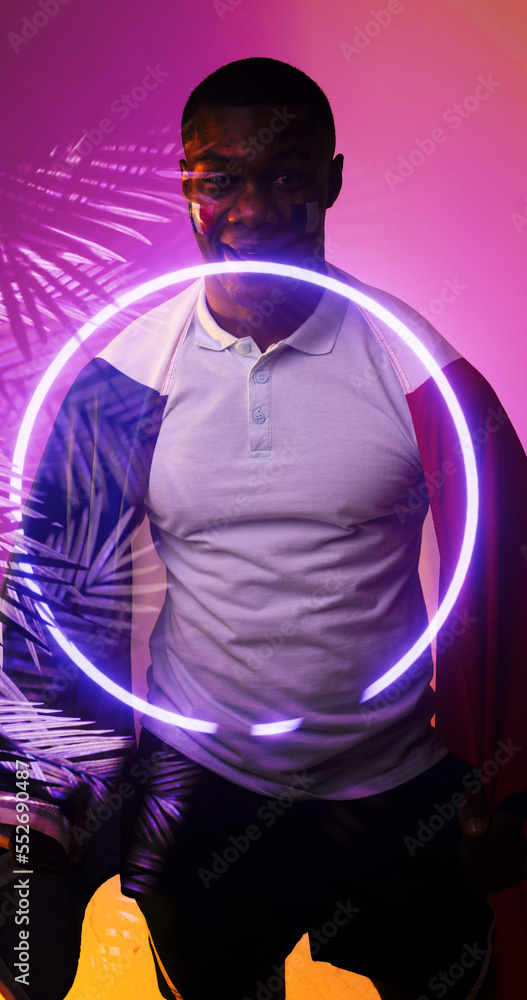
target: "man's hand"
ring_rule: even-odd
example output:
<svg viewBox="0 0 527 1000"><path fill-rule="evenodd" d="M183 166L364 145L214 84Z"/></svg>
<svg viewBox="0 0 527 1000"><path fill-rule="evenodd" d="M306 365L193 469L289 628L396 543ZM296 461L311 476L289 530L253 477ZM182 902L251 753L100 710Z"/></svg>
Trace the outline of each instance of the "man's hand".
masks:
<svg viewBox="0 0 527 1000"><path fill-rule="evenodd" d="M482 789L477 793L472 795L465 805L458 807L458 817L462 830L460 851L467 881L487 893L500 892L509 887L518 884L527 878L527 842L524 829L524 820L513 812L508 812L504 809L491 815Z"/></svg>

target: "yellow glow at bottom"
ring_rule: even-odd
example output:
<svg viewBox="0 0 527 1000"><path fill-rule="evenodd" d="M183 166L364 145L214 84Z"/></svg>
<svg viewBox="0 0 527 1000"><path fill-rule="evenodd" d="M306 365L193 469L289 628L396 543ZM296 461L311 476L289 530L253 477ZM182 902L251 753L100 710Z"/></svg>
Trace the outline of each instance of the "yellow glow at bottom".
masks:
<svg viewBox="0 0 527 1000"><path fill-rule="evenodd" d="M87 908L83 925L80 961L75 982L65 1000L128 1000L135 995L154 1000L160 999L153 961L148 943L146 923L134 901L121 895L119 877L115 876L96 892ZM378 994L369 980L324 963L311 961L307 935L305 935L286 961L286 1000L352 1000L378 1000Z"/></svg>

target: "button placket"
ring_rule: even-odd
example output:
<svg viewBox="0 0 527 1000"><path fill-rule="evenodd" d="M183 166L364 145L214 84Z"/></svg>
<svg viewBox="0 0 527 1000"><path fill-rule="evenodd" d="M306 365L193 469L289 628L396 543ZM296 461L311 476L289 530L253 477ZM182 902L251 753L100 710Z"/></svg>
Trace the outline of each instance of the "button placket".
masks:
<svg viewBox="0 0 527 1000"><path fill-rule="evenodd" d="M248 409L250 454L254 457L269 457L271 446L271 413L270 376L269 369L265 367L252 372L248 381Z"/></svg>
<svg viewBox="0 0 527 1000"><path fill-rule="evenodd" d="M255 343L250 339L233 343L231 347L232 352L235 353L237 359L247 372L250 372L258 360L260 353Z"/></svg>

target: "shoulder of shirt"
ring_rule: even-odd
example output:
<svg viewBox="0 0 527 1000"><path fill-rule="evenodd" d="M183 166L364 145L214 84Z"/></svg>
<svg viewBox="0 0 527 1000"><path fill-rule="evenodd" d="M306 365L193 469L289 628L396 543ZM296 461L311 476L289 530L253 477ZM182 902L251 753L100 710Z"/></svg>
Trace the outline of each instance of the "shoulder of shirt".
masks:
<svg viewBox="0 0 527 1000"><path fill-rule="evenodd" d="M199 279L182 292L157 306L135 319L110 342L98 355L120 372L143 385L161 392L178 343L192 315L200 291L203 286L203 279Z"/></svg>
<svg viewBox="0 0 527 1000"><path fill-rule="evenodd" d="M385 308L398 319L402 321L428 351L441 369L451 362L460 358L460 353L416 310L392 294L362 282L333 265L329 265L330 275L351 286ZM378 318L367 308L359 307L374 336L380 341L387 352L405 393L411 393L430 377L430 373L409 345L384 321Z"/></svg>

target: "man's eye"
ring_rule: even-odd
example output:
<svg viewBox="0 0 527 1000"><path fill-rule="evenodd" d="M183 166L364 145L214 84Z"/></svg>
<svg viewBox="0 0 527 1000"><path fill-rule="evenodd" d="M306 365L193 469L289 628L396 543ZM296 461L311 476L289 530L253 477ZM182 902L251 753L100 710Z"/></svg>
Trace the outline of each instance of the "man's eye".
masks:
<svg viewBox="0 0 527 1000"><path fill-rule="evenodd" d="M231 181L230 175L226 174L218 174L214 175L212 174L205 177L205 184L213 185L218 188L224 188L228 187Z"/></svg>
<svg viewBox="0 0 527 1000"><path fill-rule="evenodd" d="M288 171L290 172L285 172L277 177L274 182L277 186L289 187L293 185L298 181L299 177L298 172Z"/></svg>

